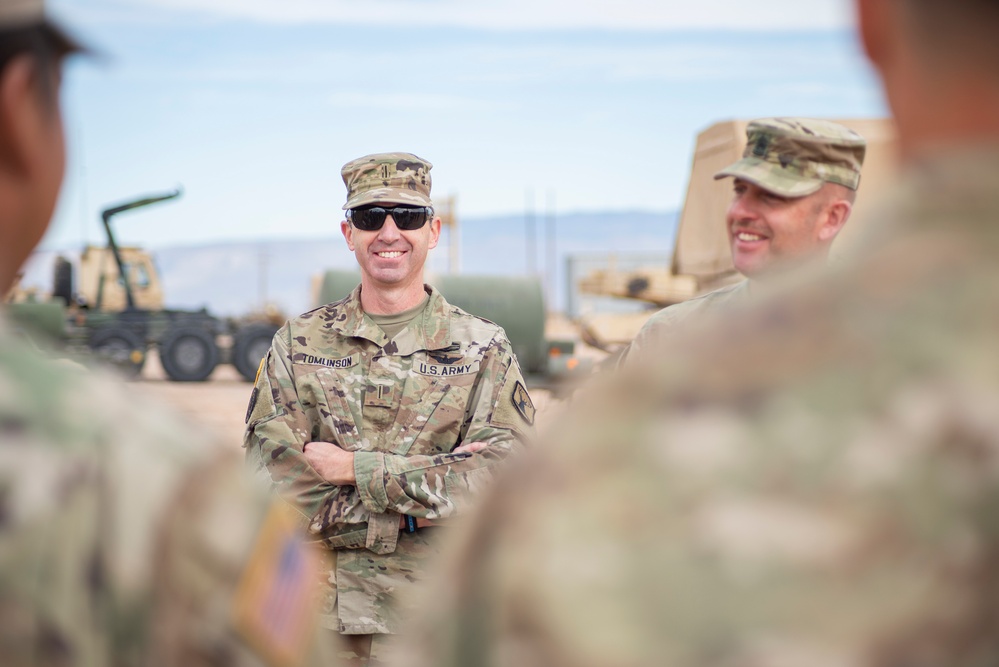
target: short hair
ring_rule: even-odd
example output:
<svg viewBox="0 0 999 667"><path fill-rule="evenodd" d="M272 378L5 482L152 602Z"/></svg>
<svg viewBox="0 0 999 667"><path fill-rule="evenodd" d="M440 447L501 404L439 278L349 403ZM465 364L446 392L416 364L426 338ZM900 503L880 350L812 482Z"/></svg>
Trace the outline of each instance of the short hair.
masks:
<svg viewBox="0 0 999 667"><path fill-rule="evenodd" d="M46 24L43 23L27 27L0 29L0 73L4 70L13 59L25 53L33 58L38 67L36 74L36 85L41 96L48 105L55 105L57 93L51 77L43 75L57 72L64 58L68 55L78 50L77 46L56 29Z"/></svg>
<svg viewBox="0 0 999 667"><path fill-rule="evenodd" d="M932 55L934 61L975 63L976 68L986 67L999 74L999 41L996 37L999 33L999 1L989 0L903 0L910 26L921 45Z"/></svg>

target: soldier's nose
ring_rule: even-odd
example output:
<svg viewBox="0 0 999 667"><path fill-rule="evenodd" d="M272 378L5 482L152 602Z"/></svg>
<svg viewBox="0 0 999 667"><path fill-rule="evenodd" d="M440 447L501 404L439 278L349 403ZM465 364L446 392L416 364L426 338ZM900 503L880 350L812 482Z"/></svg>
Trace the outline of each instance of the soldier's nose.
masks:
<svg viewBox="0 0 999 667"><path fill-rule="evenodd" d="M379 233L379 239L385 241L390 241L400 237L400 233L398 227L397 227L391 214L387 214L386 219Z"/></svg>

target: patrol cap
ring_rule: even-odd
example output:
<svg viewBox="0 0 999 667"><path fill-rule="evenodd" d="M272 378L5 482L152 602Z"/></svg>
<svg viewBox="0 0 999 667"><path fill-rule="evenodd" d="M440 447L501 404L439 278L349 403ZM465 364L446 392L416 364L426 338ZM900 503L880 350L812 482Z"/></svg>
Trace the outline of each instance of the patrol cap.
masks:
<svg viewBox="0 0 999 667"><path fill-rule="evenodd" d="M391 203L421 206L433 206L430 196L432 163L410 153L394 152L368 155L351 161L344 165L341 172L347 191L347 201L343 210L375 203Z"/></svg>
<svg viewBox="0 0 999 667"><path fill-rule="evenodd" d="M859 185L861 169L866 151L866 141L857 133L839 124L823 120L796 118L766 118L752 121L747 126L747 142L742 159L714 175L715 180L730 176L743 179L776 194L787 197L803 197L818 191L824 182L835 183L856 191Z"/></svg>
<svg viewBox="0 0 999 667"><path fill-rule="evenodd" d="M44 0L0 0L0 30L13 30L38 26L44 26L67 52L84 51L86 50L82 45L48 17L45 11Z"/></svg>

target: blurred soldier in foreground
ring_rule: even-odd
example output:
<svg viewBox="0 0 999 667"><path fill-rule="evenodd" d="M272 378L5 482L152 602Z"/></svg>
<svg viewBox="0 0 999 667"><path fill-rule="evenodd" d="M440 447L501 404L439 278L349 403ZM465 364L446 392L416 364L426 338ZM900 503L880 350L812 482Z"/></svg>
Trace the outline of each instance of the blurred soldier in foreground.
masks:
<svg viewBox="0 0 999 667"><path fill-rule="evenodd" d="M0 318L0 662L5 667L61 665L198 665L331 664L330 652L314 646L316 611L309 594L315 559L293 529L293 521L261 495L247 488L235 451L219 449L112 381L38 358L17 340ZM4 291L47 227L62 178L65 148L59 108L60 64L77 46L45 19L41 0L0 0L0 291Z"/></svg>
<svg viewBox="0 0 999 667"><path fill-rule="evenodd" d="M361 269L361 284L347 297L291 320L276 334L251 396L246 441L248 458L267 471L278 491L298 508L315 537L328 547L326 626L340 633L345 645L344 657L360 663L380 664L390 635L398 632L404 612L397 601L437 555L440 526L467 508L473 497L492 477L491 468L515 450L517 434L528 431L535 414L509 341L501 328L448 304L440 293L422 281L428 250L437 245L441 222L432 210L430 163L408 153L383 153L352 160L341 169L347 192L347 218L340 228Z"/></svg>
<svg viewBox="0 0 999 667"><path fill-rule="evenodd" d="M799 118L766 118L750 122L747 127L747 143L742 159L716 174L715 178L734 177L734 196L725 218L734 266L747 280L663 309L648 321L628 348L626 359L642 361L644 351L676 335L678 329L692 316L716 315L729 309L750 306L750 294L757 296L767 284L780 283L788 273L808 264L825 263L832 243L850 216L859 184L866 147L866 141L850 129L829 121Z"/></svg>
<svg viewBox="0 0 999 667"><path fill-rule="evenodd" d="M585 395L528 462L493 488L473 535L447 570L423 629L422 665L659 665L730 667L968 667L999 664L999 264L999 7L989 0L857 0L863 42L882 79L896 117L908 172L874 221L877 226L856 264L740 314L741 336L720 325L691 331L683 355L671 361L670 373L644 372L616 375Z"/></svg>

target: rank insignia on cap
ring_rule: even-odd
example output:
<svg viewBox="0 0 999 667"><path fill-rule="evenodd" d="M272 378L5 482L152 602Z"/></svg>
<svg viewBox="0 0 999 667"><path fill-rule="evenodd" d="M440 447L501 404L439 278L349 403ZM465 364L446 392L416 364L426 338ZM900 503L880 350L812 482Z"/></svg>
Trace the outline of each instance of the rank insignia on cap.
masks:
<svg viewBox="0 0 999 667"><path fill-rule="evenodd" d="M515 385L511 398L514 406L520 414L529 425L533 425L535 417L536 411L535 407L524 385L518 380Z"/></svg>
<svg viewBox="0 0 999 667"><path fill-rule="evenodd" d="M754 156L762 158L766 156L770 145L770 138L765 135L760 135L757 139L753 148L752 153Z"/></svg>
<svg viewBox="0 0 999 667"><path fill-rule="evenodd" d="M234 625L245 641L271 663L282 667L300 664L306 656L317 622L317 598L312 592L319 564L318 555L299 536L289 507L275 504L267 515L242 575L234 598L232 611Z"/></svg>

